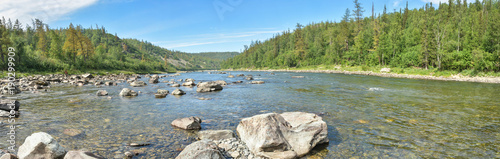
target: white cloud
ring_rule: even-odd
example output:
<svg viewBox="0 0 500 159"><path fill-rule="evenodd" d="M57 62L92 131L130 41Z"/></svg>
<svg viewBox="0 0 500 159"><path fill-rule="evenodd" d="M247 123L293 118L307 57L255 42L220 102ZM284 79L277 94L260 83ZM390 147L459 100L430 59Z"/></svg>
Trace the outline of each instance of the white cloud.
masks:
<svg viewBox="0 0 500 159"><path fill-rule="evenodd" d="M26 23L31 25L33 19L41 19L44 23L48 23L63 19L68 18L67 15L79 9L95 4L98 0L2 0L0 3L0 16L4 16L6 20L10 18L13 23L17 18L25 27Z"/></svg>

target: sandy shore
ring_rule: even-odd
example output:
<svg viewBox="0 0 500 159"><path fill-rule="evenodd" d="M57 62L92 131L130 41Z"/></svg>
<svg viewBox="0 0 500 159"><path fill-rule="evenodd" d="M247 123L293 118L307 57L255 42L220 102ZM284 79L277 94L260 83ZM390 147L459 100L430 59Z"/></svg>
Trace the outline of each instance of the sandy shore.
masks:
<svg viewBox="0 0 500 159"><path fill-rule="evenodd" d="M421 79L430 80L453 81L469 82L492 83L500 83L500 77L471 77L458 75L454 75L450 77L444 77L440 76L440 77L425 75L411 75L407 74L387 73L378 73L370 71L356 71L334 70L295 70L279 69L275 69L257 70L245 69L247 70L237 70L239 71L261 71L284 72L296 72L319 73L337 73L346 74L367 75L384 77L399 78Z"/></svg>

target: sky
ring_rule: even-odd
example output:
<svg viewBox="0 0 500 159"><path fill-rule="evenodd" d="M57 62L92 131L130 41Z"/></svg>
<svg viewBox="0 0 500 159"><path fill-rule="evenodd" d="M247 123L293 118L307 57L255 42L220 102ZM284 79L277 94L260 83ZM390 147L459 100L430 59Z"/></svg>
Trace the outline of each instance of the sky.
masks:
<svg viewBox="0 0 500 159"><path fill-rule="evenodd" d="M349 0L33 0L32 0L0 0L0 15L8 19L19 19L24 25L31 24L31 19L40 19L51 28L66 28L71 23L87 28L99 26L104 26L109 33L116 34L122 38L132 38L147 41L163 48L191 53L206 52L243 51L244 45L250 45L251 41L263 41L285 30L293 30L298 22L304 26L313 22L330 21L339 21L348 7L352 11L354 7L353 1ZM407 1L399 0L359 0L365 11L364 16L371 16L372 4L373 2L375 13L382 13L385 4L389 13L405 7ZM437 6L440 1L445 4L448 0L411 0L407 2L410 9L423 7L426 3L431 2Z"/></svg>

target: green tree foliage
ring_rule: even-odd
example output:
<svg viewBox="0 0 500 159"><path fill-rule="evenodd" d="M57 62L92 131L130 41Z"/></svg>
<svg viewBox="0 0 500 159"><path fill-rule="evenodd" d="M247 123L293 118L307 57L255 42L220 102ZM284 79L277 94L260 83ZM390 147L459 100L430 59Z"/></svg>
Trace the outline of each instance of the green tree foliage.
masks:
<svg viewBox="0 0 500 159"><path fill-rule="evenodd" d="M5 70L7 66L6 62L8 51L8 47L14 47L16 55L16 70L23 72L51 72L68 70L79 71L104 70L126 70L134 72L168 71L185 70L214 69L220 69L220 63L224 60L239 54L235 52L227 52L219 53L217 52L193 54L170 50L156 46L149 42L141 40L131 39L121 39L116 35L107 33L105 27L85 28L71 24L67 28L51 29L45 24L41 20L35 19L32 26L23 27L18 20L13 24L3 19L0 22L0 68Z"/></svg>
<svg viewBox="0 0 500 159"><path fill-rule="evenodd" d="M451 0L447 3L441 3L438 8L432 3L427 4L421 8L411 10L407 7L389 14L384 6L383 14L363 18L363 8L359 2L355 0L353 13L348 9L340 22L328 22L313 23L303 26L299 24L293 32L287 31L282 32L263 42L258 41L245 48L242 54L226 60L223 64L223 68L249 68L272 67L282 68L324 64L347 65L365 65L374 66L378 65L404 68L409 67L414 67L427 69L432 68L461 71L466 69L481 71L500 71L500 2L496 0L486 0L469 3L465 0Z"/></svg>

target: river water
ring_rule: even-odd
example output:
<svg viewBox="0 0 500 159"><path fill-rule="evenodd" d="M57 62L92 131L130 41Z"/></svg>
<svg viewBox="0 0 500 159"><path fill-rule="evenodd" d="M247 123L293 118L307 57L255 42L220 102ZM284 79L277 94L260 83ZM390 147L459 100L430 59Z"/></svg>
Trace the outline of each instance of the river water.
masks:
<svg viewBox="0 0 500 159"><path fill-rule="evenodd" d="M49 133L67 150L85 149L108 158L131 150L142 152L137 158L172 158L178 155L183 148L196 140L195 131L187 131L174 128L169 124L176 118L195 116L202 118L202 130L230 129L234 130L242 118L264 113L275 112L300 111L320 114L328 126L328 135L330 143L318 146L311 153L310 158L444 158L448 157L461 158L500 158L500 85L495 84L403 79L358 75L275 72L274 76L267 72L229 72L234 74L254 75L255 80L263 80L266 84L250 84L243 77L227 78L227 74L209 74L205 72L193 72L174 77L167 77L159 80L194 78L197 82L201 81L224 80L229 83L239 80L245 81L240 84L230 84L221 91L208 93L197 93L195 88L179 87L188 94L181 96L170 95L161 99L155 98L153 93L158 89L175 90L165 83L149 84L145 87L131 87L126 83L121 83L117 86L105 86L98 88L94 85L79 87L69 86L61 84L53 85L49 92L34 93L26 92L17 95L21 104L21 115L16 121L17 146L19 147L30 134L41 131ZM130 98L118 96L120 90L125 87L142 92L139 96ZM6 149L8 145L6 133L1 133L0 149ZM76 136L70 136L62 133L66 129L75 129L83 132ZM94 94L101 89L107 90L112 98L98 97ZM3 117L0 131L7 132L9 126ZM150 143L143 147L128 147L128 143ZM212 100L198 100L201 96ZM299 75L306 78L290 78ZM147 81L147 77L140 80Z"/></svg>

